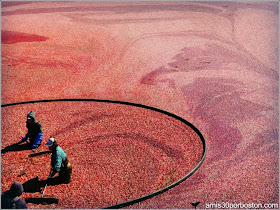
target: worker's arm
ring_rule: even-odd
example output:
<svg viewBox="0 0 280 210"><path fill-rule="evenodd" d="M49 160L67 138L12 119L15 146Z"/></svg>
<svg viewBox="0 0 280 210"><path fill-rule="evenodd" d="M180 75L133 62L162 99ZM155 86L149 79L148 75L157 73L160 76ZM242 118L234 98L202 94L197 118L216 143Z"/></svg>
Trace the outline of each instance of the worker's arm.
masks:
<svg viewBox="0 0 280 210"><path fill-rule="evenodd" d="M52 178L57 172L56 169L52 168L51 170L48 178Z"/></svg>
<svg viewBox="0 0 280 210"><path fill-rule="evenodd" d="M52 167L49 177L52 177L61 170L60 169L62 163L62 159L61 155L57 154L56 157L56 162L54 166Z"/></svg>
<svg viewBox="0 0 280 210"><path fill-rule="evenodd" d="M31 148L34 149L36 148L39 143L41 143L43 135L43 133L38 133L36 139L35 139L33 144Z"/></svg>
<svg viewBox="0 0 280 210"><path fill-rule="evenodd" d="M25 136L26 137L22 137L22 141L21 142L27 141L28 137L29 137L28 132L27 132Z"/></svg>

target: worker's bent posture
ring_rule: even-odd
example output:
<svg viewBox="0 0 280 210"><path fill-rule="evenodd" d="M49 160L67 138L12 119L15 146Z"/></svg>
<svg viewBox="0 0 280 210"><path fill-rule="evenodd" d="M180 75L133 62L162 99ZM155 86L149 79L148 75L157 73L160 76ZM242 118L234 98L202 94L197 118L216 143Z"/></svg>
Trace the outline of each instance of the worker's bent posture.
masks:
<svg viewBox="0 0 280 210"><path fill-rule="evenodd" d="M70 183L71 179L72 170L72 166L68 160L66 154L58 144L56 139L52 138L50 138L48 142L46 144L52 152L51 161L51 169L50 174L48 178L52 178L56 173L59 173L59 179L60 183L66 183L64 184Z"/></svg>

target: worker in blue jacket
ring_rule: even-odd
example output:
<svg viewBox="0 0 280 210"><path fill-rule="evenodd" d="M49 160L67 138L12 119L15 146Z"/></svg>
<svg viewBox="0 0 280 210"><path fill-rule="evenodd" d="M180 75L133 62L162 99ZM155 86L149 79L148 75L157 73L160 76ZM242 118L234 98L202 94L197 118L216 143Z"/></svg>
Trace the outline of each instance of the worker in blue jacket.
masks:
<svg viewBox="0 0 280 210"><path fill-rule="evenodd" d="M42 126L40 122L35 119L35 115L32 111L28 113L27 117L26 126L28 130L25 136L25 137L22 138L22 142L26 141L29 139L31 147L31 149L35 149L41 145L41 143L43 135Z"/></svg>

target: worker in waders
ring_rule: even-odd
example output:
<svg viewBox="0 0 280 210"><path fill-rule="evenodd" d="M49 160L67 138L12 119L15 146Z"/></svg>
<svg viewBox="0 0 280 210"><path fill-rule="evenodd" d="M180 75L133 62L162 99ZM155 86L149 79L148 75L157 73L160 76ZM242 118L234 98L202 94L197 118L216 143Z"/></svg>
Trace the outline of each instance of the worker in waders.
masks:
<svg viewBox="0 0 280 210"><path fill-rule="evenodd" d="M11 185L10 190L9 190L5 192L1 195L1 209L27 209L27 206L25 201L21 198L18 197L24 192L24 190L23 185L19 182L15 182Z"/></svg>
<svg viewBox="0 0 280 210"><path fill-rule="evenodd" d="M22 138L22 142L29 140L30 145L31 149L35 149L39 147L41 144L42 139L43 135L42 126L40 122L35 119L35 114L31 111L27 116L26 126L28 130L25 136L25 137Z"/></svg>
<svg viewBox="0 0 280 210"><path fill-rule="evenodd" d="M46 144L52 152L51 161L51 169L50 174L48 178L49 179L55 176L55 174L59 173L59 179L60 183L64 183L66 184L70 183L71 179L72 170L72 166L67 158L67 156L66 154L58 144L56 139L54 138L50 138Z"/></svg>

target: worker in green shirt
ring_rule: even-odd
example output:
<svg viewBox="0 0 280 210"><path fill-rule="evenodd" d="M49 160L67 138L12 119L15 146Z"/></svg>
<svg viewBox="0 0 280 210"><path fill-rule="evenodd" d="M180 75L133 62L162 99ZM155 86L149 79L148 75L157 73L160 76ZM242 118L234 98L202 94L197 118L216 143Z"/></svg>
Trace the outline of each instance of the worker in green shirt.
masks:
<svg viewBox="0 0 280 210"><path fill-rule="evenodd" d="M50 174L48 178L51 178L56 175L55 174L59 173L59 179L60 183L64 183L66 184L70 183L71 179L72 170L72 166L67 158L67 156L66 154L58 144L56 139L54 138L50 138L46 144L52 152L51 161L51 169Z"/></svg>

